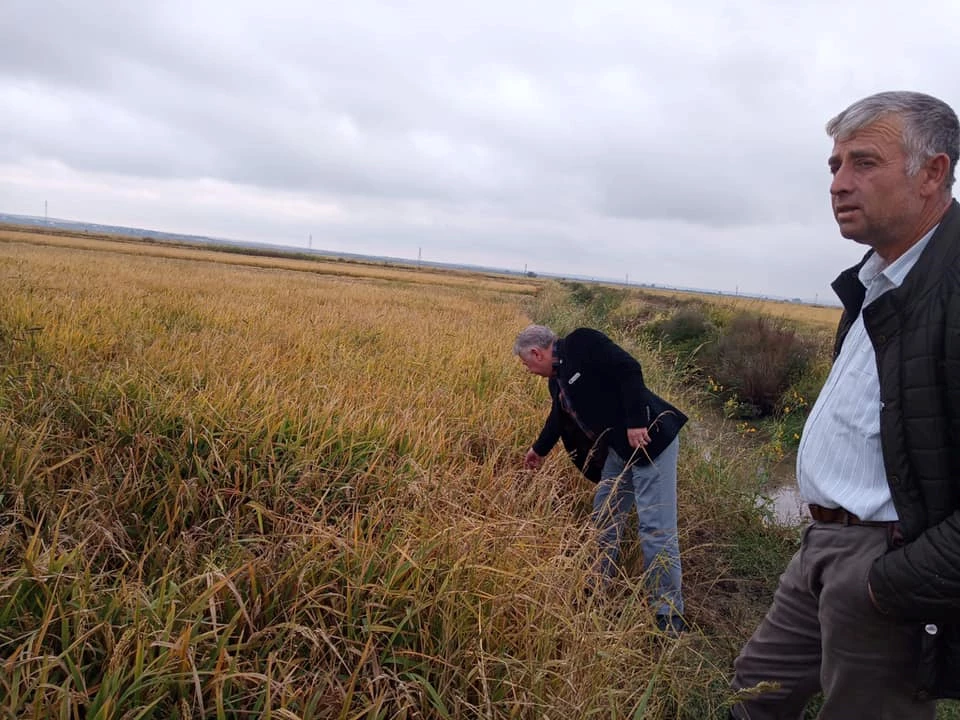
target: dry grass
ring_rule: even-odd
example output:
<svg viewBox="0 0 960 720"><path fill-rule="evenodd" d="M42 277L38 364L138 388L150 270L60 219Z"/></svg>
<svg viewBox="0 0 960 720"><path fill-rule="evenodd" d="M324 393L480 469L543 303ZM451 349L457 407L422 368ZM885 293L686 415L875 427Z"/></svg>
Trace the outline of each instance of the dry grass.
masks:
<svg viewBox="0 0 960 720"><path fill-rule="evenodd" d="M681 469L684 560L689 617L700 629L678 642L666 641L653 627L639 577L625 578L619 597L577 602L592 551L586 503L591 490L556 453L536 476L519 471L520 457L539 428L548 400L542 383L522 373L509 351L515 332L528 322L519 299L529 285L423 272L336 278L309 267L187 250L158 254L154 246L71 239L52 244L46 235L37 242L0 242L0 691L0 714L6 717L551 718L620 717L721 717L729 658L756 617L742 596L756 586L741 579L750 564L737 554L737 533L762 527L750 502L723 479L739 457L728 448L711 462L694 442L685 446ZM673 392L669 375L645 358L657 389ZM750 570L767 583L768 567Z"/></svg>
<svg viewBox="0 0 960 720"><path fill-rule="evenodd" d="M651 288L633 292L643 302L646 296L650 296L678 300L696 299L717 306L737 312L741 311L804 323L813 327L822 328L832 331L837 327L841 312L840 307L835 307L749 297Z"/></svg>
<svg viewBox="0 0 960 720"><path fill-rule="evenodd" d="M440 285L525 294L534 294L540 286L536 282L492 273L481 275L448 269L425 269L393 264L389 265L358 261L314 258L278 257L254 254L228 253L180 244L164 243L90 233L69 233L0 226L0 242L18 242L84 250L206 262L297 271L354 278L374 279L432 285Z"/></svg>

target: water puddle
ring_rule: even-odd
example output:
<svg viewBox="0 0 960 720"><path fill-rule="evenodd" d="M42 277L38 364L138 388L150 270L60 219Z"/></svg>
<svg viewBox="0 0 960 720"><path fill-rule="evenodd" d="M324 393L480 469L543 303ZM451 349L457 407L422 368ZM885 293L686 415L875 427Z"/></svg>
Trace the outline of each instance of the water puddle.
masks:
<svg viewBox="0 0 960 720"><path fill-rule="evenodd" d="M783 525L796 525L809 520L809 513L805 504L800 497L796 484L790 484L774 488L770 491L769 498L772 504L772 508L776 521Z"/></svg>
<svg viewBox="0 0 960 720"><path fill-rule="evenodd" d="M769 469L761 467L757 470L767 481L767 488L758 502L765 505L769 504L776 522L783 525L796 525L807 521L810 517L806 505L801 498L796 484L795 473L796 458L795 454L791 454Z"/></svg>

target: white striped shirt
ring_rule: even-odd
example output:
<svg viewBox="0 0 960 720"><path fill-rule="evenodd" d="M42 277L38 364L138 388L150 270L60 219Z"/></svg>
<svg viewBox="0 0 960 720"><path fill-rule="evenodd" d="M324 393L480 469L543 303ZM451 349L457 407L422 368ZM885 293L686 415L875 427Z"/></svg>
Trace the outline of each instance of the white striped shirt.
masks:
<svg viewBox="0 0 960 720"><path fill-rule="evenodd" d="M797 478L800 494L805 502L832 508L841 507L865 520L889 521L898 519L886 478L880 438L880 391L875 352L865 328L861 312L852 324L826 381L805 424L797 455ZM865 307L889 290L900 286L928 243L935 227L889 266L877 253L871 254L857 275L866 288Z"/></svg>

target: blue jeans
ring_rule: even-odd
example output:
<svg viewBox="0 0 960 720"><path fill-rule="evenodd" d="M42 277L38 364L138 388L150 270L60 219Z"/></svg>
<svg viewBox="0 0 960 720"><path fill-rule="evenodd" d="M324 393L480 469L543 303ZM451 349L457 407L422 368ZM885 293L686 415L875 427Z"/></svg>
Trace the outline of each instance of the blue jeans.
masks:
<svg viewBox="0 0 960 720"><path fill-rule="evenodd" d="M684 609L681 588L682 575L677 528L677 497L676 492L679 439L677 438L649 465L634 465L625 470L625 462L613 449L609 450L593 500L593 522L597 529L600 552L598 568L605 581L613 578L618 571L619 548L631 507L635 505L638 516L638 528L643 557L643 564L646 584L659 614L682 613Z"/></svg>

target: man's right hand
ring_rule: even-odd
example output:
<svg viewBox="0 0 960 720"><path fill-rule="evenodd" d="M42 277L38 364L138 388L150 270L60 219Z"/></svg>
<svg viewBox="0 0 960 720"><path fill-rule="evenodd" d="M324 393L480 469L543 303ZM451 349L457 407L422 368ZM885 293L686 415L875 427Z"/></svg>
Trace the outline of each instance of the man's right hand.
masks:
<svg viewBox="0 0 960 720"><path fill-rule="evenodd" d="M527 452L524 459L524 466L525 468L534 470L539 468L543 461L543 457L539 455L531 448Z"/></svg>

